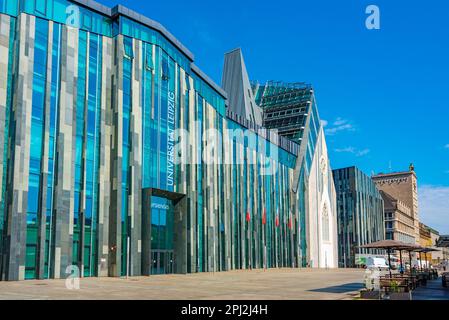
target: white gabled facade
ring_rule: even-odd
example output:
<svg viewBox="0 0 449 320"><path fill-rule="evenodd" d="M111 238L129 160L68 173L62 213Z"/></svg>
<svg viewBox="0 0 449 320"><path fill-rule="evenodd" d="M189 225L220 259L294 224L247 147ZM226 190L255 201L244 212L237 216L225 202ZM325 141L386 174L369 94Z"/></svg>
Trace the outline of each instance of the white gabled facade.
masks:
<svg viewBox="0 0 449 320"><path fill-rule="evenodd" d="M309 262L311 267L320 268L334 268L338 267L337 234L336 195L335 188L332 176L332 172L329 161L323 128L320 128L314 155L311 166L308 183L308 211L307 215L308 225L308 248Z"/></svg>

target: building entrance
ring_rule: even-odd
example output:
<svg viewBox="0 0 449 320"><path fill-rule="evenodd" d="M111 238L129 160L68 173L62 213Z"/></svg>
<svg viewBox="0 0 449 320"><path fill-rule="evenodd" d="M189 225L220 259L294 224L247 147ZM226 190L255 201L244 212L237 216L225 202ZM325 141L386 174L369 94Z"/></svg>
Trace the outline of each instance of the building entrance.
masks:
<svg viewBox="0 0 449 320"><path fill-rule="evenodd" d="M174 273L174 267L173 269L174 261L174 255L173 250L153 250L151 256L152 254L152 264L151 273L152 275L163 274L169 274Z"/></svg>
<svg viewBox="0 0 449 320"><path fill-rule="evenodd" d="M174 222L174 208L170 199L157 196L152 196L151 199L151 274L169 274L174 272L174 253L173 244Z"/></svg>
<svg viewBox="0 0 449 320"><path fill-rule="evenodd" d="M176 193L153 188L143 189L142 223L142 275L152 275L178 273L185 273L187 266L186 233L185 231L187 227L185 215L186 209L186 199L184 194Z"/></svg>

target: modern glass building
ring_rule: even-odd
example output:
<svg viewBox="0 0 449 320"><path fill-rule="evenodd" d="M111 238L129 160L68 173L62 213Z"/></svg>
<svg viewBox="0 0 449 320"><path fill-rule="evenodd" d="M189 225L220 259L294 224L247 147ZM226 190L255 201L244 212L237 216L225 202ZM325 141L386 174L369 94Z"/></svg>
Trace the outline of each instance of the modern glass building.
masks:
<svg viewBox="0 0 449 320"><path fill-rule="evenodd" d="M312 108L314 122L318 119L315 100L312 86L304 83L286 83L278 81L269 81L262 85L258 82L253 82L252 86L255 93L255 100L257 104L263 111L263 126L270 129L277 129L279 134L299 143L302 142L306 121Z"/></svg>
<svg viewBox="0 0 449 320"><path fill-rule="evenodd" d="M2 280L64 278L77 267L81 276L113 276L200 272L265 267L334 266L334 255L327 252L335 245L333 227L335 195L323 190L332 188L327 182L331 174L319 119L307 120L310 138L305 146L260 127L231 111L230 94L212 81L195 65L193 54L158 23L121 6L110 9L93 1L45 0L0 0L0 182L0 274ZM326 192L325 214L321 221L311 222L310 206L310 192ZM316 162L321 164L320 186L308 184Z"/></svg>
<svg viewBox="0 0 449 320"><path fill-rule="evenodd" d="M304 217L304 226L307 230L307 241L309 257L308 265L314 267L335 267L337 258L336 236L337 232L337 225L335 200L336 196L324 133L319 115L313 88L310 84L302 83L288 83L280 81L269 81L262 85L257 81L252 81L252 87L255 103L262 110L262 125L268 129L275 130L282 136L299 144L300 148L298 159L296 165L296 172L301 175L300 180L305 182L304 190L298 190L301 194L305 191L307 213Z"/></svg>
<svg viewBox="0 0 449 320"><path fill-rule="evenodd" d="M381 253L376 250L370 249L359 249L358 246L385 239L384 204L382 197L375 184L371 178L355 167L349 167L347 168L337 169L333 171L334 182L337 194L337 212L338 234L338 257L339 267L357 267L356 256L359 254L377 254Z"/></svg>

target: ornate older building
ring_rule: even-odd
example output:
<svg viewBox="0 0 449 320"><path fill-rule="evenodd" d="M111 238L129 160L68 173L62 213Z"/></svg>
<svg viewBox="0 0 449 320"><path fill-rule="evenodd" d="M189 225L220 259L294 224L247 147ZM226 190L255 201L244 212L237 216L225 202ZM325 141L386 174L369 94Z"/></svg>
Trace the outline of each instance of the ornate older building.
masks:
<svg viewBox="0 0 449 320"><path fill-rule="evenodd" d="M402 172L389 173L385 174L383 173L373 176L372 178L379 190L383 191L392 198L400 202L403 207L407 207L410 211L410 217L411 221L407 221L413 223L413 232L412 232L415 244L419 244L419 219L417 185L417 177L413 165L411 164L408 171ZM405 219L403 223L406 223Z"/></svg>
<svg viewBox="0 0 449 320"><path fill-rule="evenodd" d="M414 219L411 212L411 209L401 201L393 197L387 193L381 190L381 194L384 201L385 215L385 223L386 239L393 240L401 241L407 243L414 244L416 243L415 234L415 228Z"/></svg>

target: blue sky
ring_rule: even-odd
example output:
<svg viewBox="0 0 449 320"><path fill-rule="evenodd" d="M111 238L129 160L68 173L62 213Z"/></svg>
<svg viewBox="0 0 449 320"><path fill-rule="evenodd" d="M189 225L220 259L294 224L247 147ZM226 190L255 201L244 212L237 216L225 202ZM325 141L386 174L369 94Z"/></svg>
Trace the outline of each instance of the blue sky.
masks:
<svg viewBox="0 0 449 320"><path fill-rule="evenodd" d="M244 1L240 0L214 1L183 1L99 0L104 4L111 6L120 3L161 23L195 54L196 64L214 80L220 84L224 53L236 47L242 48L247 68L251 78L263 81L267 80L302 81L313 84L321 117L325 121L327 140L332 166L336 168L355 165L367 173L406 170L412 161L415 165L420 187L420 212L422 221L449 235L449 2L445 0L413 1L408 0L290 1ZM370 3L380 7L380 30L369 30L365 28L366 8Z"/></svg>

